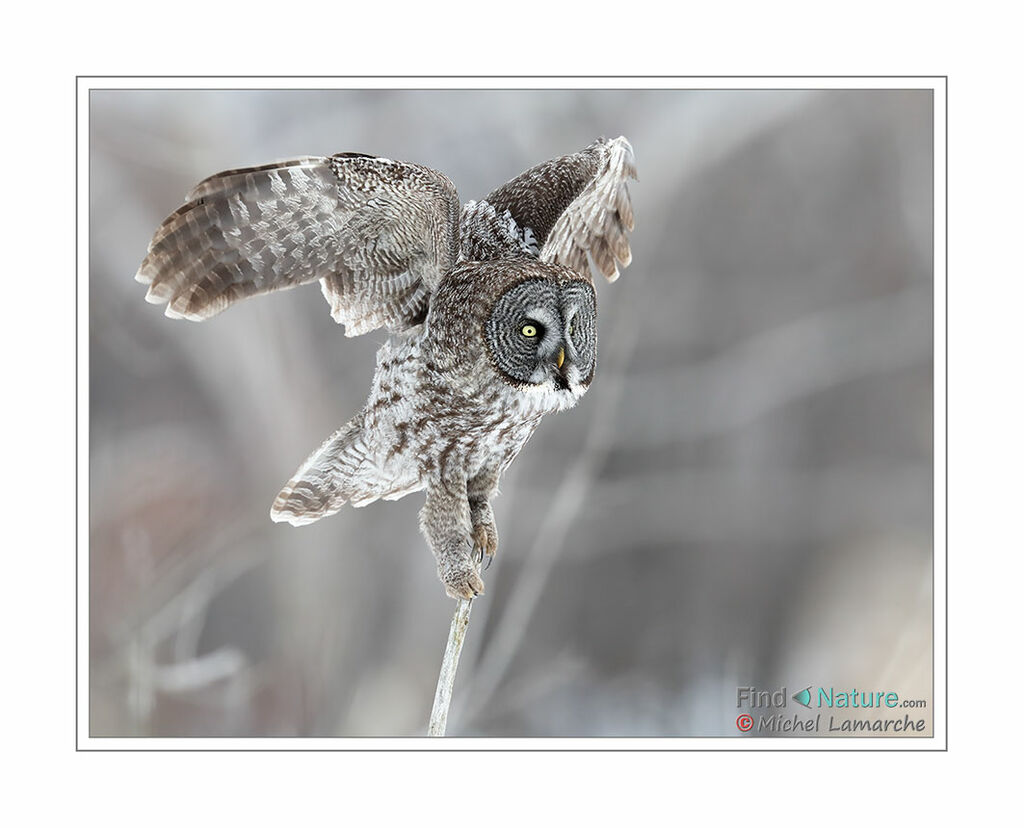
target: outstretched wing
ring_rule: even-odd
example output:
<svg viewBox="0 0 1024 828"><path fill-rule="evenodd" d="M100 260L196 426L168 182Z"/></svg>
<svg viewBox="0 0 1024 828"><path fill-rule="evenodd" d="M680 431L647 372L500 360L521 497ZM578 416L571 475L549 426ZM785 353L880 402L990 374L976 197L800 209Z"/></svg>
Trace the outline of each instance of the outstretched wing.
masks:
<svg viewBox="0 0 1024 828"><path fill-rule="evenodd" d="M241 299L319 280L335 320L346 325L345 335L353 336L384 326L397 331L419 324L425 316L429 296L457 258L459 202L455 187L445 176L427 167L354 153L343 153L328 157L307 157L263 166L226 171L202 181L186 196L186 204L170 215L157 230L135 280L149 285L147 301L167 304L166 316L202 321Z"/></svg>
<svg viewBox="0 0 1024 828"><path fill-rule="evenodd" d="M624 136L612 140L600 139L581 151L545 162L528 170L491 193L484 200L500 218L507 211L521 234L524 248L535 246L540 260L565 265L588 274L587 253L609 282L619 277L618 265L626 266L632 261L627 232L633 230L634 218L627 185L627 178L637 178L632 147Z"/></svg>

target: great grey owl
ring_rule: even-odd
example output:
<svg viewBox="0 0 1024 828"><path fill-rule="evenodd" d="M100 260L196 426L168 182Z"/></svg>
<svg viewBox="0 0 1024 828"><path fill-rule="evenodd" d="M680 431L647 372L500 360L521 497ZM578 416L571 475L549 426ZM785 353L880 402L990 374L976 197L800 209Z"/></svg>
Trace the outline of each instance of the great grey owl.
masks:
<svg viewBox="0 0 1024 828"><path fill-rule="evenodd" d="M445 175L421 165L349 152L226 171L201 181L157 230L135 279L148 285L147 301L164 303L167 317L204 320L242 298L319 281L333 317L351 337L385 326L393 335L377 353L377 367L367 405L308 458L278 495L271 510L272 520L304 525L336 512L347 502L357 506L427 490L419 524L437 560L439 575L450 597L471 598L484 590L477 563L497 550L498 539L491 504L500 476L526 443L544 414L572 407L591 385L596 363L596 301L587 255L610 282L631 259L627 233L635 224L625 179L636 176L632 147L624 137L598 140L581 151L537 165L479 200L461 205L454 186Z"/></svg>

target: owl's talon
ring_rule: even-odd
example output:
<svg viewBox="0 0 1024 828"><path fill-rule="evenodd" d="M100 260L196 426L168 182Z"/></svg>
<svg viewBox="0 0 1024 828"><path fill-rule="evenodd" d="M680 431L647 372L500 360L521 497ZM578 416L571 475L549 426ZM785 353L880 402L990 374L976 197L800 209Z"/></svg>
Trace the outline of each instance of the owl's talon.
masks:
<svg viewBox="0 0 1024 828"><path fill-rule="evenodd" d="M474 545L474 551L477 561L482 564L485 556L489 559L488 567L495 554L498 546L497 531L492 519L487 519L481 516L474 525L473 537Z"/></svg>
<svg viewBox="0 0 1024 828"><path fill-rule="evenodd" d="M484 584L473 562L466 557L463 564L439 572L442 581L445 585L446 593L454 599L471 599L484 593Z"/></svg>

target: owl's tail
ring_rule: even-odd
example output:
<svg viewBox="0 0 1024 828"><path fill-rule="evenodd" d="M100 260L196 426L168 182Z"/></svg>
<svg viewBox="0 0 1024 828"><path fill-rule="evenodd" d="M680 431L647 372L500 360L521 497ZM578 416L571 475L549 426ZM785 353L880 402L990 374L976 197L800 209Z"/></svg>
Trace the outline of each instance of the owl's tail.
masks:
<svg viewBox="0 0 1024 828"><path fill-rule="evenodd" d="M335 513L349 500L355 505L362 505L376 499L379 495L366 491L359 481L367 476L367 449L364 439L361 418L356 417L328 438L320 448L313 452L279 493L271 509L270 516L276 522L288 522L296 526L308 524Z"/></svg>

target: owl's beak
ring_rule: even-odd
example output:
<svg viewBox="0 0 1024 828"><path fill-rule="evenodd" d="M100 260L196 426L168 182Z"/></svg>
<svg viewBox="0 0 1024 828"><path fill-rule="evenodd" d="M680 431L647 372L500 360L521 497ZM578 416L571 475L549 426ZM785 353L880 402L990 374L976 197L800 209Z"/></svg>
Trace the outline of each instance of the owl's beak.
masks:
<svg viewBox="0 0 1024 828"><path fill-rule="evenodd" d="M564 347L560 347L554 362L556 369L553 379L557 388L564 390L568 390L569 386L567 374L569 368L562 369L565 362L565 351Z"/></svg>

